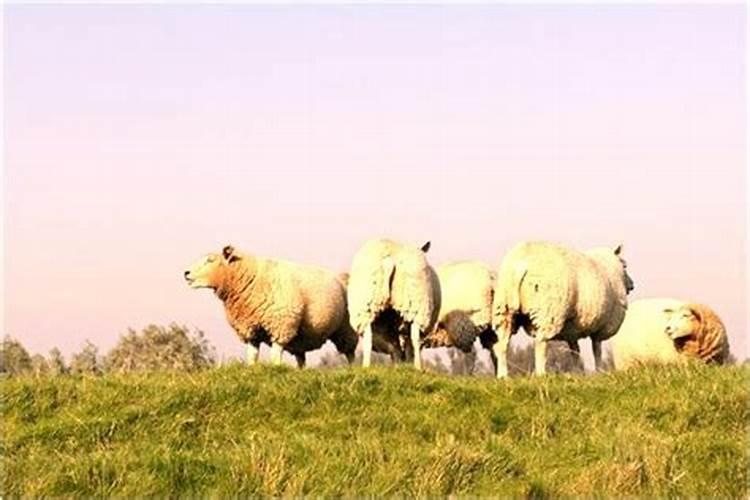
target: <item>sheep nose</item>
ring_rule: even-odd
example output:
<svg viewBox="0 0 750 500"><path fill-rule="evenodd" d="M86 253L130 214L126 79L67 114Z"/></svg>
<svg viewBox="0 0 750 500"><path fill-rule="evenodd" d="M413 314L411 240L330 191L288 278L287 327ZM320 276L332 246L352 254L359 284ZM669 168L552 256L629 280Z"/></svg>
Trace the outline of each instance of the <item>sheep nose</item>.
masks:
<svg viewBox="0 0 750 500"><path fill-rule="evenodd" d="M184 271L184 277L187 278L189 277L190 271L188 270L186 271Z"/></svg>

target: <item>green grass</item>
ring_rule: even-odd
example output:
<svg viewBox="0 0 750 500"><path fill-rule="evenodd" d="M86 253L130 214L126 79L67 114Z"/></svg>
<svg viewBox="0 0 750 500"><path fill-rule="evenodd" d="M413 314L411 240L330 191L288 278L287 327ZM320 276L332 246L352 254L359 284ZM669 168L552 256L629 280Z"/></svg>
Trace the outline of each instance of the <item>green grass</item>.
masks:
<svg viewBox="0 0 750 500"><path fill-rule="evenodd" d="M191 375L173 373L2 380L2 495L239 495L507 495L539 498L563 495L723 496L746 497L748 490L748 386L750 371L747 367L648 367L634 372L581 376L552 375L541 378L524 377L505 381L418 373L407 367L300 371L284 368L232 366Z"/></svg>

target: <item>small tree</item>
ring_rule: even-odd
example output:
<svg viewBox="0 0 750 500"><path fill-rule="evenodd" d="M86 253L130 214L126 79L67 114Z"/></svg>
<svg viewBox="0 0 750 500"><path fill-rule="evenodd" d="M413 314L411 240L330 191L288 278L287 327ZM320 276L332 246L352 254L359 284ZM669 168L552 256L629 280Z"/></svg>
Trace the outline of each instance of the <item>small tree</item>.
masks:
<svg viewBox="0 0 750 500"><path fill-rule="evenodd" d="M28 352L20 342L6 335L0 346L0 373L11 375L17 375L30 372L32 368L31 358Z"/></svg>
<svg viewBox="0 0 750 500"><path fill-rule="evenodd" d="M215 350L210 344L201 330L196 330L192 333L185 327L173 323L167 327L150 325L139 333L131 329L121 337L117 345L108 353L105 363L108 370L123 372L138 371L170 370L193 371L209 367L215 364Z"/></svg>
<svg viewBox="0 0 750 500"><path fill-rule="evenodd" d="M56 376L64 374L68 372L64 359L59 349L56 347L50 350L49 355L47 362L48 367L50 375Z"/></svg>
<svg viewBox="0 0 750 500"><path fill-rule="evenodd" d="M76 374L93 374L98 375L102 373L102 368L98 353L98 349L94 344L87 340L81 352L77 353L72 356L70 367L70 372Z"/></svg>
<svg viewBox="0 0 750 500"><path fill-rule="evenodd" d="M42 354L34 354L31 358L31 372L36 376L40 376L49 374L49 367L47 361Z"/></svg>

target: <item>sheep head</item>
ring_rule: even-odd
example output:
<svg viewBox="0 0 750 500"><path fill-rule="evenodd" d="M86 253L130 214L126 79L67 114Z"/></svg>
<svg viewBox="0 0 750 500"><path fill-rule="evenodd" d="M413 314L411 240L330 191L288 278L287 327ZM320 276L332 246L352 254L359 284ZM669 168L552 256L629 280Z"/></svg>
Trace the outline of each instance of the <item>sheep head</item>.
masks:
<svg viewBox="0 0 750 500"><path fill-rule="evenodd" d="M206 255L190 266L184 273L184 277L190 287L195 288L210 288L215 289L220 286L224 278L226 271L230 265L240 259L233 247L228 245L223 248L221 253L211 253Z"/></svg>

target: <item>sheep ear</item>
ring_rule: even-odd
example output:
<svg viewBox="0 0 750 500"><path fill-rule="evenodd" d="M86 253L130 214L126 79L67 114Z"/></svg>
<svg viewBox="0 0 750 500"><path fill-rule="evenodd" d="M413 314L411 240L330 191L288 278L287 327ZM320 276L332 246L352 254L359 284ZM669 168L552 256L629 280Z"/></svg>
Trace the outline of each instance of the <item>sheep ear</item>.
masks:
<svg viewBox="0 0 750 500"><path fill-rule="evenodd" d="M223 256L228 262L232 262L240 258L236 256L234 247L230 245L226 245L222 250L222 254Z"/></svg>
<svg viewBox="0 0 750 500"><path fill-rule="evenodd" d="M431 242L429 241L426 242L426 243L422 245L421 250L423 253L427 253L429 250L431 246Z"/></svg>
<svg viewBox="0 0 750 500"><path fill-rule="evenodd" d="M615 255L619 256L622 254L623 250L623 244L621 243L615 247L614 252Z"/></svg>
<svg viewBox="0 0 750 500"><path fill-rule="evenodd" d="M698 308L691 305L687 306L687 308L692 315L700 322L703 322L701 312Z"/></svg>

